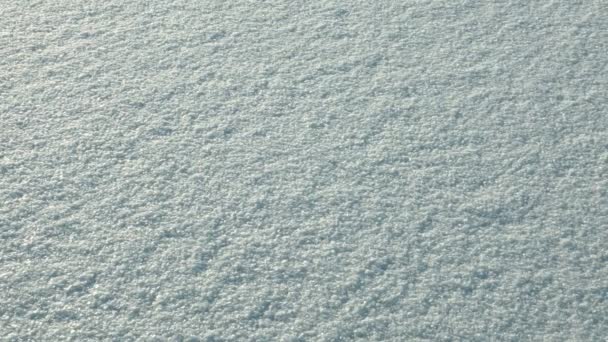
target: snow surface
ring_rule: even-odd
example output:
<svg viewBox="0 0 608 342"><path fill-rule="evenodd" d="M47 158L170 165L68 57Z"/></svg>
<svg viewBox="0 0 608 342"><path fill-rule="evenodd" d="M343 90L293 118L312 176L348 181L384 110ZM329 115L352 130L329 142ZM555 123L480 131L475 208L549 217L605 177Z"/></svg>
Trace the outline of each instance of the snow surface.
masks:
<svg viewBox="0 0 608 342"><path fill-rule="evenodd" d="M567 0L246 1L45 1L0 0L0 336L7 341L165 340L170 341L490 341L494 340L601 341L608 337L608 4L607 0Z"/></svg>

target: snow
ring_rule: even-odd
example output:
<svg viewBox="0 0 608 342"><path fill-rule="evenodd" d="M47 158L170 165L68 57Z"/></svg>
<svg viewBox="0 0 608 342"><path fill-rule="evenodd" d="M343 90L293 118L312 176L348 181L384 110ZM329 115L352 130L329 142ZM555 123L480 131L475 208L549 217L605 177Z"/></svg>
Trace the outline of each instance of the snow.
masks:
<svg viewBox="0 0 608 342"><path fill-rule="evenodd" d="M0 331L6 340L293 341L604 340L608 335L608 142L608 4L604 1L476 1L418 0L396 1L146 1L4 1L0 1Z"/></svg>

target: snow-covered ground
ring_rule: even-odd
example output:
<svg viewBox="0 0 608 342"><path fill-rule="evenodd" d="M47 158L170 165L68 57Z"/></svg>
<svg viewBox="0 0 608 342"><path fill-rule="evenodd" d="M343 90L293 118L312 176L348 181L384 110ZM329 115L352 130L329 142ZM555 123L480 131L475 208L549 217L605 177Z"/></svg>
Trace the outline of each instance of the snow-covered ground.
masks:
<svg viewBox="0 0 608 342"><path fill-rule="evenodd" d="M559 0L262 1L45 1L0 0L0 335L8 341L114 340L221 341L494 341L499 340L600 341L608 337L608 2Z"/></svg>

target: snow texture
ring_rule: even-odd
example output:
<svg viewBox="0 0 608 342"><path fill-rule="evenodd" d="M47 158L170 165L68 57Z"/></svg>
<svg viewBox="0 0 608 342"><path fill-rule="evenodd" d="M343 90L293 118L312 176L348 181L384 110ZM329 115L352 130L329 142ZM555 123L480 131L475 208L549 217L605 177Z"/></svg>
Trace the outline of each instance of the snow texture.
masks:
<svg viewBox="0 0 608 342"><path fill-rule="evenodd" d="M0 336L6 341L132 341L604 341L608 335L608 3L604 0L567 0L245 1L164 1L0 0Z"/></svg>

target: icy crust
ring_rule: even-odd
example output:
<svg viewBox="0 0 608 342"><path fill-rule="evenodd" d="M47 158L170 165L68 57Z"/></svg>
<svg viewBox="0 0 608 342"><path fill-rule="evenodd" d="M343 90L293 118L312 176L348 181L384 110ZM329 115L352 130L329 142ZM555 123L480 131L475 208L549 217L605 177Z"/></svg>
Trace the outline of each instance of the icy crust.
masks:
<svg viewBox="0 0 608 342"><path fill-rule="evenodd" d="M8 1L0 4L0 330L7 341L113 340L118 341L528 341L600 341L608 337L608 59L608 11L606 1L381 1L377 2L299 1L150 1L146 2Z"/></svg>

